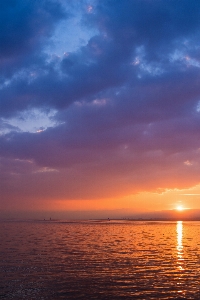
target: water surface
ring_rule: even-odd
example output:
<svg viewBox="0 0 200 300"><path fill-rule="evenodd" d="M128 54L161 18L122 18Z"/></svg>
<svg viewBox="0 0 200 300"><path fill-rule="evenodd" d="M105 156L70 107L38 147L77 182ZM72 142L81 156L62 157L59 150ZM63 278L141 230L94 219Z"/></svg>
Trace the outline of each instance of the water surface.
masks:
<svg viewBox="0 0 200 300"><path fill-rule="evenodd" d="M136 222L130 221L112 222L61 222L1 222L0 277L0 299L28 300L37 299L138 299L200 299L200 222Z"/></svg>

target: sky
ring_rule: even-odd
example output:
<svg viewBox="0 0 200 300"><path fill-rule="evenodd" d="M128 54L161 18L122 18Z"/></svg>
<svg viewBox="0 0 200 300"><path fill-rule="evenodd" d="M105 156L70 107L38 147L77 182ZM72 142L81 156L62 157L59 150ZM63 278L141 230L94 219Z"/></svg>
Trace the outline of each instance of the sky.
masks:
<svg viewBox="0 0 200 300"><path fill-rule="evenodd" d="M178 205L194 209L200 208L200 2L195 0L57 0L0 0L1 7L0 14L0 216L48 216L52 214L59 217L88 216L122 216L128 213L174 209Z"/></svg>

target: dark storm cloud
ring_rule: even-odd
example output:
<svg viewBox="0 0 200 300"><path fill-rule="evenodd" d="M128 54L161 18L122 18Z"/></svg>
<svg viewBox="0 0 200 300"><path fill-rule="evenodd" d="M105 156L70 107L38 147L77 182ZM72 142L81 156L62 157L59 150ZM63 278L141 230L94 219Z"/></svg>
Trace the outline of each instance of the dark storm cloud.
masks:
<svg viewBox="0 0 200 300"><path fill-rule="evenodd" d="M37 168L73 169L73 173L82 181L85 173L87 185L97 169L99 173L95 182L111 182L108 176L124 182L124 192L127 186L135 185L139 191L139 181L143 189L148 178L154 187L152 179L159 180L159 172L163 174L163 182L159 181L160 186L164 187L165 182L174 187L170 179L175 167L183 182L190 169L191 182L197 184L200 175L197 169L199 159L200 119L200 83L200 46L198 42L200 34L200 4L196 1L183 0L171 1L150 0L110 1L99 1L94 5L92 13L88 13L84 1L81 2L82 10L82 24L87 28L96 27L99 33L92 37L86 45L71 53L66 53L61 57L44 55L43 50L54 27L59 20L67 18L71 8L66 4L66 16L57 1L12 1L4 3L4 16L1 20L0 38L3 44L0 50L2 69L2 84L0 92L0 115L6 117L13 116L32 108L55 108L57 112L53 119L60 124L39 133L16 132L15 128L9 133L0 136L0 155L9 160L19 159L17 169L27 170L36 177L49 172L36 172ZM21 165L22 160L34 162L35 166L27 169ZM80 175L76 173L75 168L80 168ZM8 174L12 171L7 164ZM74 198L72 190L70 197Z"/></svg>

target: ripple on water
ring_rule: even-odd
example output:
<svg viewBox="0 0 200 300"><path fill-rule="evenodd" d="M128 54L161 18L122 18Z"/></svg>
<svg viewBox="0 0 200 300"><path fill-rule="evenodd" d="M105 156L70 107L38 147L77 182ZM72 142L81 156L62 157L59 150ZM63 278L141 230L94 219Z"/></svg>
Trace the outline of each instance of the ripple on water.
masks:
<svg viewBox="0 0 200 300"><path fill-rule="evenodd" d="M114 299L200 299L200 279L199 275L200 267L200 222L195 222L130 222L100 223L85 222L69 223L6 222L2 223L1 230L0 273L2 277L0 284L0 299Z"/></svg>

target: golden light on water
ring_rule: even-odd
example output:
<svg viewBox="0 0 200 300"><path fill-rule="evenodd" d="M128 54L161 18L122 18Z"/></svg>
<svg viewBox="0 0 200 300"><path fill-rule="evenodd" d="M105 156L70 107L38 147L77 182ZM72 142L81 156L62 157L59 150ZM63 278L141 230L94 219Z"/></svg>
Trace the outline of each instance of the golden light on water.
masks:
<svg viewBox="0 0 200 300"><path fill-rule="evenodd" d="M183 267L183 260L184 262L183 253L183 247L182 243L183 231L183 226L182 221L177 221L177 231L176 229L177 233L177 259L178 269L180 270L184 270Z"/></svg>
<svg viewBox="0 0 200 300"><path fill-rule="evenodd" d="M183 247L182 244L183 228L182 221L177 221L177 247L178 255L181 250L182 252Z"/></svg>
<svg viewBox="0 0 200 300"><path fill-rule="evenodd" d="M177 266L178 270L182 273L184 271L183 264L184 260L183 255L183 247L182 243L183 233L183 226L182 221L177 221L177 225L176 229L177 235ZM179 281L177 283L178 286L180 286L180 290L178 290L178 293L182 294L183 292L181 282L181 275L178 277Z"/></svg>

